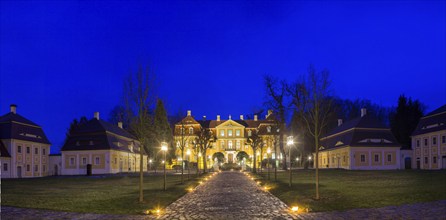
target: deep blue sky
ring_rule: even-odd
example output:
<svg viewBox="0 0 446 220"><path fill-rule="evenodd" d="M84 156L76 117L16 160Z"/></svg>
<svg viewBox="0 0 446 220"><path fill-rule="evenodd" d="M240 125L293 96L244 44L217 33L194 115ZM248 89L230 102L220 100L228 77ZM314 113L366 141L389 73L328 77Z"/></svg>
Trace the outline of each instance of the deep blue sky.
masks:
<svg viewBox="0 0 446 220"><path fill-rule="evenodd" d="M265 98L262 77L265 73L292 81L305 72L309 64L330 70L336 95L343 98L364 98L385 106L395 105L399 95L403 93L425 103L430 111L446 103L446 30L445 1L371 1L361 2L307 1L153 1L116 2L58 1L38 2L18 1L0 1L0 115L7 113L11 103L17 104L19 113L43 126L56 149L62 144L66 130L72 119L85 115L92 118L94 110L101 112L102 118L107 118L112 107L119 103L122 96L122 80L131 71L135 71L140 64L150 65L157 78L157 94L165 100L170 115L189 108L196 117L206 116L213 119L220 113L224 119L230 114L236 117L241 114L251 113L253 109L262 106Z"/></svg>

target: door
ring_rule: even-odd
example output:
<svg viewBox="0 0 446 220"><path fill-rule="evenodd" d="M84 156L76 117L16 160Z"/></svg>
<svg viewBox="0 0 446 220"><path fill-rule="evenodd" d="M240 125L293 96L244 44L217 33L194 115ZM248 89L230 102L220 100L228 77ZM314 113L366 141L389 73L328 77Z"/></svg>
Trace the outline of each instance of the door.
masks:
<svg viewBox="0 0 446 220"><path fill-rule="evenodd" d="M446 169L446 156L443 156L442 159L442 169Z"/></svg>
<svg viewBox="0 0 446 220"><path fill-rule="evenodd" d="M228 163L233 163L233 154L228 154Z"/></svg>
<svg viewBox="0 0 446 220"><path fill-rule="evenodd" d="M18 178L22 178L22 168L23 167L19 166L17 168L17 176Z"/></svg>
<svg viewBox="0 0 446 220"><path fill-rule="evenodd" d="M54 168L54 175L57 176L58 174L58 165L55 165Z"/></svg>
<svg viewBox="0 0 446 220"><path fill-rule="evenodd" d="M406 157L405 160L405 169L411 169L411 158L410 157Z"/></svg>

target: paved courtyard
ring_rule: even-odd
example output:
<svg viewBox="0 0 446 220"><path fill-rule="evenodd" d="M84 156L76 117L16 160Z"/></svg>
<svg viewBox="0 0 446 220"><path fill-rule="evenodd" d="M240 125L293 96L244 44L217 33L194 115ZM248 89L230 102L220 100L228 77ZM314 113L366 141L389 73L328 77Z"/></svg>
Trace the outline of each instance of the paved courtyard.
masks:
<svg viewBox="0 0 446 220"><path fill-rule="evenodd" d="M424 203L368 209L356 209L345 211L326 212L314 213L306 213L297 215L293 215L288 212L289 208L282 202L274 196L260 188L256 183L240 172L223 172L216 175L197 187L194 191L185 195L167 207L163 216L132 215L117 215L61 212L55 211L9 207L1 207L1 220L10 219L152 219L156 218L161 219L347 219L442 219L446 219L446 200Z"/></svg>

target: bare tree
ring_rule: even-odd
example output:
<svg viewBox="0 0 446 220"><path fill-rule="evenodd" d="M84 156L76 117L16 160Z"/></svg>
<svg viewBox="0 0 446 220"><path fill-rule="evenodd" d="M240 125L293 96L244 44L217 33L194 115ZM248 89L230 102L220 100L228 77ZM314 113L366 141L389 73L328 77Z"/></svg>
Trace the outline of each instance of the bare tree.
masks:
<svg viewBox="0 0 446 220"><path fill-rule="evenodd" d="M316 180L316 199L320 199L319 192L319 149L319 141L329 121L330 114L332 113L332 109L333 99L330 88L329 72L326 70L319 72L311 65L308 70L308 77L302 79L291 85L287 89L292 98L292 103L303 120L309 132L314 139L315 147L315 156L314 160L315 164Z"/></svg>
<svg viewBox="0 0 446 220"><path fill-rule="evenodd" d="M180 129L179 131L175 131L177 134L176 142L177 146L181 153L182 162L181 171L181 183L183 183L184 165L184 151L189 141L189 136L185 134L185 125L183 121L181 121L180 124Z"/></svg>
<svg viewBox="0 0 446 220"><path fill-rule="evenodd" d="M276 118L278 126L279 138L278 142L280 151L284 156L285 154L284 144L283 142L285 130L285 120L287 107L285 103L287 94L286 95L287 89L287 85L285 81L279 81L275 78L267 74L264 78L265 85L267 91L268 99L266 103L268 107L272 108L276 114ZM282 169L287 170L286 157L282 157ZM276 154L277 159L277 151Z"/></svg>
<svg viewBox="0 0 446 220"><path fill-rule="evenodd" d="M263 139L256 133L258 132L254 132L251 136L250 138L249 136L247 141L248 143L251 147L253 151L253 173L257 173L257 151L259 148L263 148Z"/></svg>
<svg viewBox="0 0 446 220"><path fill-rule="evenodd" d="M201 127L198 133L197 132L197 136L195 139L197 146L199 150L202 154L203 160L203 173L206 173L207 166L206 155L208 149L212 148L213 143L215 142L216 138L208 128Z"/></svg>
<svg viewBox="0 0 446 220"><path fill-rule="evenodd" d="M152 89L150 85L152 79L148 71L140 67L136 73L129 74L124 84L124 99L129 118L130 118L130 129L140 143L139 150L140 154L139 191L139 201L141 204L144 200L143 189L143 164L144 152L148 152L149 145L152 131L151 126L151 117L149 113L149 109L151 102Z"/></svg>

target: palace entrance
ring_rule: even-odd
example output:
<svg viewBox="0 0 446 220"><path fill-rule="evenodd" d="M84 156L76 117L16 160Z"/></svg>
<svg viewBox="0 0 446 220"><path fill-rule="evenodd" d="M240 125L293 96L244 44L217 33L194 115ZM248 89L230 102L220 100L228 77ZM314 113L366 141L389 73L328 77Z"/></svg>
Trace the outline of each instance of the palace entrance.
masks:
<svg viewBox="0 0 446 220"><path fill-rule="evenodd" d="M234 154L230 153L228 155L228 163L233 163L234 161L233 155Z"/></svg>

